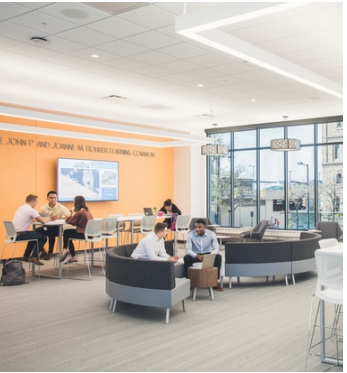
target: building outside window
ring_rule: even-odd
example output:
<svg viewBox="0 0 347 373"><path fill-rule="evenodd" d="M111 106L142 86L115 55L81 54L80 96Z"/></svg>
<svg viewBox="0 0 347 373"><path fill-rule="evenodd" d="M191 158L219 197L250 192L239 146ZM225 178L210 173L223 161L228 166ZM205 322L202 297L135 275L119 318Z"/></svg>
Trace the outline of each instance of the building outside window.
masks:
<svg viewBox="0 0 347 373"><path fill-rule="evenodd" d="M221 133L208 130L209 136L214 137L217 143L227 144L230 149L229 155L220 157L207 157L208 171L208 216L215 225L237 227L253 227L262 219L269 219L269 228L275 228L301 230L313 229L318 221L336 221L343 226L343 140L342 121L309 122L298 125L281 125L268 128L252 128L232 130ZM284 152L272 151L270 147L271 139L284 137L301 139L301 147L300 151Z"/></svg>

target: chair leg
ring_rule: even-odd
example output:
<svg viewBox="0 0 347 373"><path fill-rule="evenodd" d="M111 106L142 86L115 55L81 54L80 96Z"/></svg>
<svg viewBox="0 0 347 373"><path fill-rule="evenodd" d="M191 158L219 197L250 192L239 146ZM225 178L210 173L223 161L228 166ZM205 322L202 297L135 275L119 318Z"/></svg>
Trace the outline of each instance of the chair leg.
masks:
<svg viewBox="0 0 347 373"><path fill-rule="evenodd" d="M186 311L185 306L185 300L182 300L182 307L184 313Z"/></svg>
<svg viewBox="0 0 347 373"><path fill-rule="evenodd" d="M192 300L195 301L196 297L197 288L196 287L193 289Z"/></svg>
<svg viewBox="0 0 347 373"><path fill-rule="evenodd" d="M229 280L229 288L232 288L232 278L230 275Z"/></svg>
<svg viewBox="0 0 347 373"><path fill-rule="evenodd" d="M87 251L86 244L84 249L85 259L86 263L87 261L87 266L89 275L89 279L91 282L92 277L91 279L91 274L89 260Z"/></svg>
<svg viewBox="0 0 347 373"><path fill-rule="evenodd" d="M288 285L288 277L289 276L285 275L285 283L287 287Z"/></svg>
<svg viewBox="0 0 347 373"><path fill-rule="evenodd" d="M213 289L211 286L209 289L209 293L211 297L212 300L214 300L214 294Z"/></svg>
<svg viewBox="0 0 347 373"><path fill-rule="evenodd" d="M296 275L292 274L292 282L294 286L295 284L295 276Z"/></svg>
<svg viewBox="0 0 347 373"><path fill-rule="evenodd" d="M166 308L166 324L170 323L169 322L170 312L170 308L168 308L170 307Z"/></svg>
<svg viewBox="0 0 347 373"><path fill-rule="evenodd" d="M112 298L110 304L110 310L114 313L116 309L117 300Z"/></svg>
<svg viewBox="0 0 347 373"><path fill-rule="evenodd" d="M313 329L311 335L311 323L312 319L313 303L315 296L315 294L313 294L311 300L310 313L308 331L308 338L307 349L305 365L305 371L307 371L307 368L308 358L311 353L312 345L313 340L317 324L317 322L320 306L320 302L318 302L317 309L314 321ZM321 340L320 343L322 342Z"/></svg>

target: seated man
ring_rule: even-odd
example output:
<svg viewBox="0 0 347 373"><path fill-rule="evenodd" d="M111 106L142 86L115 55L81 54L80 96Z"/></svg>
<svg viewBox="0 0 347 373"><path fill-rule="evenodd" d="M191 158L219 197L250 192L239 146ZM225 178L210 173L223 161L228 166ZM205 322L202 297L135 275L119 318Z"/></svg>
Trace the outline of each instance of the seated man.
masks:
<svg viewBox="0 0 347 373"><path fill-rule="evenodd" d="M71 214L67 208L61 204L57 202L57 193L54 191L49 191L47 194L47 198L48 202L41 207L39 211L40 214L49 216L51 220L64 219L68 218ZM49 245L48 254L43 257L44 260L50 260L53 253L55 243L55 239L59 234L60 227L56 225L54 226L46 226L36 229L37 232L42 234L48 237L49 241Z"/></svg>
<svg viewBox="0 0 347 373"><path fill-rule="evenodd" d="M184 258L185 274L188 278L188 268L192 266L194 263L203 261L203 255L212 253L217 254L215 258L214 265L218 270L218 280L220 277L220 270L222 261L222 257L219 253L219 246L218 241L216 235L213 231L206 230L206 221L203 219L197 219L195 223L195 229L188 233L186 244L186 254ZM223 288L219 285L213 288L216 290L223 290Z"/></svg>
<svg viewBox="0 0 347 373"><path fill-rule="evenodd" d="M176 256L171 256L167 253L165 249L164 240L168 232L167 229L167 224L159 222L154 227L154 232L150 233L142 239L133 252L131 257L135 259L144 259L155 260L170 261L175 263L179 258Z"/></svg>
<svg viewBox="0 0 347 373"><path fill-rule="evenodd" d="M40 251L40 258L44 257L47 253L43 247L48 239L45 236L35 231L29 231L30 226L35 219L41 223L45 223L51 219L49 217L43 218L40 216L38 212L34 209L38 202L38 198L36 195L30 194L26 197L26 203L18 208L15 213L14 217L13 222L14 227L17 233L17 241L25 240L30 239L38 239L38 251L37 251L36 245L35 241L28 242L27 247L24 254L23 261L29 261L38 265L43 265L43 263L39 261L38 254Z"/></svg>

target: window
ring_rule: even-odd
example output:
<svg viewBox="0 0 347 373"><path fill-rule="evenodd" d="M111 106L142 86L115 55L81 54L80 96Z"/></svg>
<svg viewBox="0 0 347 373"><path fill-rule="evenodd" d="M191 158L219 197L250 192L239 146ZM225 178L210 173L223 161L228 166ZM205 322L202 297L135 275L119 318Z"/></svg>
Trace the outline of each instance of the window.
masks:
<svg viewBox="0 0 347 373"><path fill-rule="evenodd" d="M335 146L334 144L333 160L335 160L339 159L340 155L340 147L337 143Z"/></svg>
<svg viewBox="0 0 347 373"><path fill-rule="evenodd" d="M313 229L318 221L336 221L343 226L343 132L337 129L342 127L343 122L337 122L335 118L330 122L325 118L324 122L293 125L287 122L276 127L253 128L245 130L241 125L238 129L230 128L229 132L220 133L210 129L205 131L216 139L221 139L223 143L229 145L230 155L221 157L207 157L208 167L207 177L208 181L208 216L214 224L229 227L253 227L262 219L279 222L269 228L293 229L304 230ZM301 151L283 152L270 151L270 139L286 137L301 139Z"/></svg>

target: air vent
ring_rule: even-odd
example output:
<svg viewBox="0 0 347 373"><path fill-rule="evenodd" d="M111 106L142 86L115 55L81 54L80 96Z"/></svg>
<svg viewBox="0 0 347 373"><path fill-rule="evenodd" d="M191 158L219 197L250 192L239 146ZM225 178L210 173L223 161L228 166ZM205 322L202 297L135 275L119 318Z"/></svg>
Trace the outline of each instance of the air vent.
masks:
<svg viewBox="0 0 347 373"><path fill-rule="evenodd" d="M113 94L106 97L106 98L121 99L126 99L128 98L118 95Z"/></svg>
<svg viewBox="0 0 347 373"><path fill-rule="evenodd" d="M30 42L31 40L31 43L38 45L43 45L49 42L48 41L46 38L42 37L31 37Z"/></svg>

